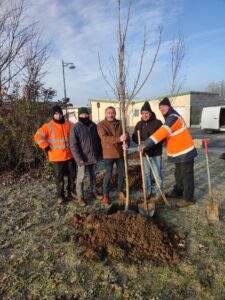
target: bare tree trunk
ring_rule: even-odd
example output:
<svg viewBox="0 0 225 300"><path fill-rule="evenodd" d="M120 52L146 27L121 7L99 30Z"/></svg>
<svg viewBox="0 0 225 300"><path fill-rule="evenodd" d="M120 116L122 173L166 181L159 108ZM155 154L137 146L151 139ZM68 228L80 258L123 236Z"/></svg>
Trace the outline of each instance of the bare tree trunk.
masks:
<svg viewBox="0 0 225 300"><path fill-rule="evenodd" d="M122 129L124 136L126 133L126 106L125 85L124 66L125 44L126 36L128 25L129 20L130 6L129 9L128 14L125 31L126 32L122 33L121 23L120 12L120 0L118 0L118 12L119 16L118 20L118 24L119 52L119 95L120 109L121 115ZM124 158L125 174L126 194L126 198L125 211L129 210L128 209L129 203L129 184L128 169L127 154L126 145L126 141L123 141L123 154Z"/></svg>

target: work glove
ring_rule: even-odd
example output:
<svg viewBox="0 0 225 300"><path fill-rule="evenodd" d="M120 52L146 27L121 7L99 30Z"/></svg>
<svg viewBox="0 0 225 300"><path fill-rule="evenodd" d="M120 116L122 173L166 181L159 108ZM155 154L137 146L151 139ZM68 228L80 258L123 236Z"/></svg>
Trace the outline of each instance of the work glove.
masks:
<svg viewBox="0 0 225 300"><path fill-rule="evenodd" d="M144 152L144 150L146 146L144 144L140 144L139 146L138 144L138 151L140 152Z"/></svg>
<svg viewBox="0 0 225 300"><path fill-rule="evenodd" d="M149 138L145 140L144 143L146 149L144 150L147 150L154 146L156 144Z"/></svg>

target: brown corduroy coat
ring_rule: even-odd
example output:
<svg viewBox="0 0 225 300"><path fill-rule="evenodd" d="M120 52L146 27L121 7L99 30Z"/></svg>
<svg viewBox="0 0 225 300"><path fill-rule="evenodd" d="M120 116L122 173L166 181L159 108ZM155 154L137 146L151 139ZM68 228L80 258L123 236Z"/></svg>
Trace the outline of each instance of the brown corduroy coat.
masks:
<svg viewBox="0 0 225 300"><path fill-rule="evenodd" d="M122 126L121 121L120 121L116 119L112 122L110 122L105 119L105 120L101 121L97 126L98 134L101 140L102 149L103 153L103 159L110 159L114 158L115 159L119 158L123 156L122 143L121 141L120 143L120 137L122 134ZM128 136L126 142L129 146L130 142L130 138L128 133L127 132Z"/></svg>

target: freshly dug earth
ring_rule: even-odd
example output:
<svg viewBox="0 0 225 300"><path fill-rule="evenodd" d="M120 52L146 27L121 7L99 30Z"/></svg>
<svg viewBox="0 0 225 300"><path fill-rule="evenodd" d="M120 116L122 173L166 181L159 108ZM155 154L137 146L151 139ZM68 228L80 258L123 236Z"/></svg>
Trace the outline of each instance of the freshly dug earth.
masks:
<svg viewBox="0 0 225 300"><path fill-rule="evenodd" d="M139 165L132 165L128 167L129 177L129 184L130 190L136 191L141 189L142 185L141 173L141 169ZM117 186L118 175L117 174L117 170L118 169L114 168L110 183L110 190L116 188ZM97 188L100 193L102 192L103 180L104 176L104 172L105 171L101 172L97 175L96 182Z"/></svg>
<svg viewBox="0 0 225 300"><path fill-rule="evenodd" d="M76 214L71 221L75 229L75 239L80 245L84 247L84 254L87 258L92 259L98 257L103 258L108 257L112 259L126 259L138 263L142 262L144 260L150 260L156 265L161 265L165 264L171 266L180 261L181 256L186 252L185 239L186 235L182 232L175 233L164 227L155 219L150 219L138 214L128 215L121 211L111 215L107 215L105 212L100 210L100 211L86 215Z"/></svg>

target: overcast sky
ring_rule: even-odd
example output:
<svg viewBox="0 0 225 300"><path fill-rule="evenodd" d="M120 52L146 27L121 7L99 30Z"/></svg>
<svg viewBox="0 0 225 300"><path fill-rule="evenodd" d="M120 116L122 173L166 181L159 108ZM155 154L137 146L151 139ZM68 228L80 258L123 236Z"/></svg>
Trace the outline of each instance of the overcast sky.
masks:
<svg viewBox="0 0 225 300"><path fill-rule="evenodd" d="M225 47L225 0L133 0L130 19L126 53L129 59L130 85L134 81L143 40L144 26L146 30L148 41L148 51L146 58L145 67L149 65L157 42L159 25L163 27L163 37L158 59L151 77L137 98L151 98L168 94L171 88L170 63L170 42L177 37L178 31L181 31L184 38L186 53L181 75L185 80L182 87L182 91L204 91L207 83L225 79L224 71L225 67L224 51ZM67 94L73 104L88 104L88 98L115 98L110 89L104 81L100 72L98 62L98 52L100 55L106 71L111 69L112 56L116 58L117 52L117 0L40 0L32 1L29 10L30 17L40 21L40 25L43 29L45 39L52 41L53 49L48 65L49 72L45 79L46 85L55 88L59 99L63 98L62 59L66 62L73 62L77 68L72 70L66 68L66 78ZM123 17L127 11L129 0L121 0Z"/></svg>

